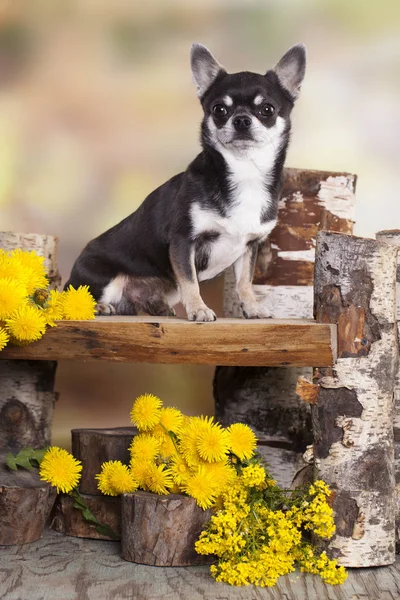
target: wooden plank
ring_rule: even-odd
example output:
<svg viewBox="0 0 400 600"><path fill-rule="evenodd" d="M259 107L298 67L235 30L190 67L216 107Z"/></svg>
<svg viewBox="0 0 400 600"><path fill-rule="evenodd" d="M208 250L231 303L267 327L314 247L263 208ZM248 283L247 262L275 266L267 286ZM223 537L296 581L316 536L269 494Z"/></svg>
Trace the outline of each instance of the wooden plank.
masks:
<svg viewBox="0 0 400 600"><path fill-rule="evenodd" d="M295 572L280 578L273 588L235 587L216 582L211 578L208 566L184 567L153 567L126 562L120 557L120 543L67 537L49 530L41 540L28 545L0 548L0 597L9 600L90 600L99 599L174 600L288 600L392 600L400 599L400 560L390 567L367 569L350 569L348 580L342 585L330 586L314 575Z"/></svg>
<svg viewBox="0 0 400 600"><path fill-rule="evenodd" d="M0 359L54 360L80 360L84 361L103 360L122 362L213 364L237 366L331 366L335 359L336 327L329 324L318 324L311 320L270 320L220 319L212 323L197 323L168 317L99 317L92 321L62 321L54 328L49 329L41 340L23 347L9 346L0 352Z"/></svg>

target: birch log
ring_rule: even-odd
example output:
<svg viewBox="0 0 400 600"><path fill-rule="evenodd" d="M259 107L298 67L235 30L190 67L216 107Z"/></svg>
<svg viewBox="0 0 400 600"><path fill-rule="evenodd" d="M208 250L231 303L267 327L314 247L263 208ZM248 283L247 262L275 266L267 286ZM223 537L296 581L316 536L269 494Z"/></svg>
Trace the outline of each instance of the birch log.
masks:
<svg viewBox="0 0 400 600"><path fill-rule="evenodd" d="M395 465L396 497L396 542L398 551L400 551L400 369L398 369L394 386L394 418L393 422L394 430L394 443ZM400 230L388 230L379 232L375 235L377 240L395 246L400 250ZM398 339L400 340L400 251L398 257L396 284L397 316Z"/></svg>
<svg viewBox="0 0 400 600"><path fill-rule="evenodd" d="M351 174L291 169L285 169L282 197L279 203L278 223L267 242L259 248L254 280L256 294L263 296L268 315L273 318L312 318L314 257L316 234L319 229L328 229L352 234L354 216L356 176ZM227 424L238 421L245 422L252 426L261 440L271 444L283 444L286 449L301 453L312 440L309 407L300 401L295 392L298 376L311 377L312 368L263 368L251 369L218 367L214 382L214 392L217 418ZM224 316L242 317L235 288L232 268L226 273L224 295Z"/></svg>
<svg viewBox="0 0 400 600"><path fill-rule="evenodd" d="M9 449L15 453L22 447L30 446L36 448L49 445L51 440L51 428L53 409L58 394L53 391L57 362L51 361L1 360L0 368L0 449ZM60 281L57 269L57 237L35 234L23 234L7 232L0 232L0 248L7 250L18 248L25 250L33 250L45 258L45 263L48 270L51 288L56 288Z"/></svg>
<svg viewBox="0 0 400 600"><path fill-rule="evenodd" d="M314 382L319 386L316 402L312 407L314 442L314 457L317 477L327 482L334 491L333 505L337 530L328 547L330 554L338 558L341 564L352 567L378 566L393 563L395 559L395 527L394 508L395 494L393 432L393 387L398 366L395 285L397 249L377 241L322 231L317 237L314 308L316 321L338 324L338 359L335 367L315 370Z"/></svg>

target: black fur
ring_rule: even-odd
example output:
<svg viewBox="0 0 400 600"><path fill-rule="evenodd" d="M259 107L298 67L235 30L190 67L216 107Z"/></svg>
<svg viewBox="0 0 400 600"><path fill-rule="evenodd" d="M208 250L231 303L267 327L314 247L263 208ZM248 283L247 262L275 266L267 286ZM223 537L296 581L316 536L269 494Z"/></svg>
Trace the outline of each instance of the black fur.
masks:
<svg viewBox="0 0 400 600"><path fill-rule="evenodd" d="M228 113L226 119L213 118L216 128L221 129L234 110L243 110L256 116L267 129L273 127L279 115L286 123L281 145L277 152L272 172L265 174L265 186L270 198L259 216L262 223L276 219L281 178L290 132L290 113L294 102L289 92L283 87L274 71L268 71L265 76L248 72L228 74L222 69L201 98L204 116L201 128L202 151L188 167L186 171L175 176L150 194L136 211L119 223L87 244L73 266L70 277L65 286L88 285L96 300L100 300L105 287L118 275L125 275L134 280L162 280L169 290L177 289L176 264L186 280L193 281L193 273L189 264L190 251L194 244L196 272L201 272L207 269L211 246L220 237L217 231L205 231L196 237L190 213L193 202L224 217L228 216L233 197L227 164L215 145L212 134L207 125L207 120L214 105L228 95L234 100L233 107L227 107ZM252 103L258 93L276 108L274 115L264 119ZM126 297L116 312L136 314L135 302ZM148 303L143 300L141 309L150 312ZM155 299L153 305L159 309L159 299ZM171 258L176 266L174 271ZM237 137L245 134L238 132Z"/></svg>

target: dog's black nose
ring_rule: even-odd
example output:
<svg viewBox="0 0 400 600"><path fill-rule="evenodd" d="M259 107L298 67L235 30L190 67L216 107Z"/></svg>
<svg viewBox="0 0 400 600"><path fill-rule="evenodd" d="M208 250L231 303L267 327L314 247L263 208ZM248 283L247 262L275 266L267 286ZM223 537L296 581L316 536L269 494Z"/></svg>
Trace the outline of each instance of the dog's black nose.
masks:
<svg viewBox="0 0 400 600"><path fill-rule="evenodd" d="M239 116L236 116L233 121L234 126L237 131L241 131L249 129L251 125L251 121L250 117L243 115Z"/></svg>

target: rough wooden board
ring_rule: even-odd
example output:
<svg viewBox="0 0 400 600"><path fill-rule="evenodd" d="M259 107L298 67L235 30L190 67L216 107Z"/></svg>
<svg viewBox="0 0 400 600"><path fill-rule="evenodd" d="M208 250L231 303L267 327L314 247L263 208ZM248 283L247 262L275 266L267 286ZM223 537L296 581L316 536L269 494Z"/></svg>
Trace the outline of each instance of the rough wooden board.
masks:
<svg viewBox="0 0 400 600"><path fill-rule="evenodd" d="M274 588L233 587L223 584L218 584L209 576L208 567L150 567L126 562L119 557L120 547L119 543L71 538L49 531L42 540L26 546L0 547L0 599L9 600L90 600L295 600L398 600L400 596L400 559L394 566L371 569L360 569L350 571L348 580L341 586L327 586L318 577L297 572L281 578Z"/></svg>
<svg viewBox="0 0 400 600"><path fill-rule="evenodd" d="M62 321L54 328L49 329L41 340L23 347L7 347L0 354L1 359L68 360L103 360L126 362L209 364L251 366L331 366L335 358L336 327L329 324L318 324L311 320L270 320L220 319L213 323L195 323L173 318L151 317L99 317L92 321Z"/></svg>

